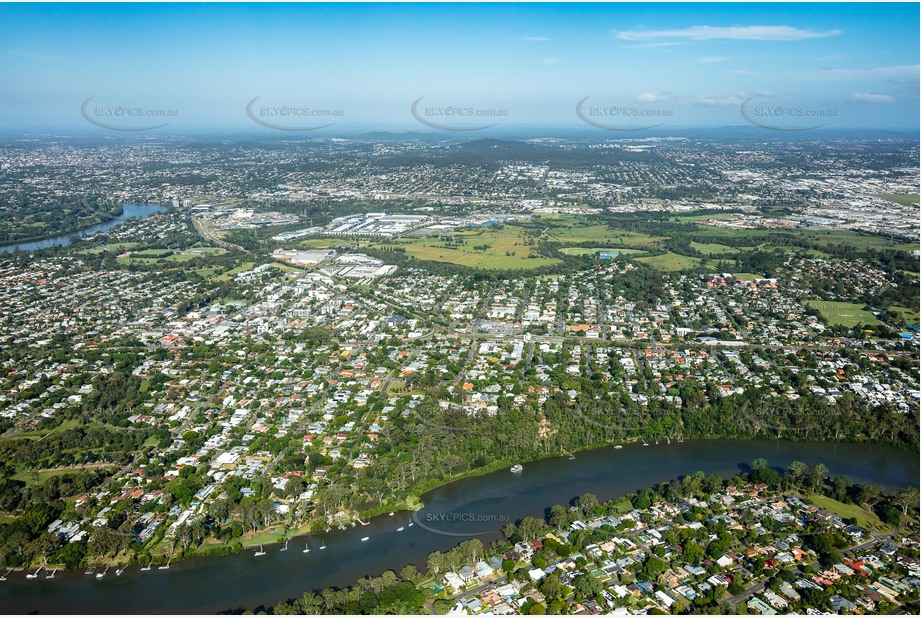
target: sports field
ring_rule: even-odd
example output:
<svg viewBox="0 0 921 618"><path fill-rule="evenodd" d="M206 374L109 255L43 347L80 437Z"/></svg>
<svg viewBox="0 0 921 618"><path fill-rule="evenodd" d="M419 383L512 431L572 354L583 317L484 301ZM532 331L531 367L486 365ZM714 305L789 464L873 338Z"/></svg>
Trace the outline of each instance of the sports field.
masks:
<svg viewBox="0 0 921 618"><path fill-rule="evenodd" d="M522 229L511 226L504 226L497 228L490 228L474 231L451 234L463 240L464 244L454 244L436 237L428 237L397 240L394 244L406 250L407 254L423 260L443 262L480 269L493 270L531 269L561 263L558 259L539 256L536 252L537 243L529 239Z"/></svg>
<svg viewBox="0 0 921 618"><path fill-rule="evenodd" d="M660 255L637 258L637 260L645 263L659 270L666 271L676 271L700 267L700 259L681 255L670 252Z"/></svg>
<svg viewBox="0 0 921 618"><path fill-rule="evenodd" d="M117 259L120 264L149 264L162 259L168 262L186 262L197 258L221 255L226 253L226 249L215 247L195 247L182 250L154 249L147 249L131 253L125 256L119 256Z"/></svg>
<svg viewBox="0 0 921 618"><path fill-rule="evenodd" d="M831 325L841 325L849 328L859 325L865 325L872 326L878 324L877 318L871 313L863 309L863 305L855 303L819 300L808 300L808 305L818 310L824 319Z"/></svg>
<svg viewBox="0 0 921 618"><path fill-rule="evenodd" d="M873 197L875 197L896 203L903 206L909 206L913 204L919 204L919 195L915 194L880 194Z"/></svg>

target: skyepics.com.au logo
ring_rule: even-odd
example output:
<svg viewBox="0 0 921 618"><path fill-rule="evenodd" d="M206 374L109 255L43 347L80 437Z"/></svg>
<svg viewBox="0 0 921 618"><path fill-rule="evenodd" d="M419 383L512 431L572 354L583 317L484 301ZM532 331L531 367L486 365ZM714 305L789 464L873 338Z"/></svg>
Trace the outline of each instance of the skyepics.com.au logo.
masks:
<svg viewBox="0 0 921 618"><path fill-rule="evenodd" d="M781 102L774 97L758 96L751 96L741 104L740 110L742 117L752 124L764 128L777 131L803 131L820 128L839 117L838 109L824 107L806 106Z"/></svg>
<svg viewBox="0 0 921 618"><path fill-rule="evenodd" d="M336 108L319 108L295 105L255 105L261 97L257 97L248 102L246 109L246 115L254 122L262 126L276 130L297 132L310 131L326 128L335 124L335 120L344 118L344 110ZM331 122L323 122L330 119L335 119Z"/></svg>
<svg viewBox="0 0 921 618"><path fill-rule="evenodd" d="M425 125L436 129L450 131L475 131L494 127L501 123L494 120L505 121L509 116L509 110L502 108L493 108L470 106L444 105L423 105L424 96L414 101L410 109L412 116L419 122Z"/></svg>
<svg viewBox="0 0 921 618"><path fill-rule="evenodd" d="M175 109L153 108L141 106L117 105L105 105L93 104L94 95L85 100L81 106L81 115L90 123L100 127L112 130L133 132L153 130L167 126L170 122L160 122L165 118L171 119L177 117L180 113Z"/></svg>
<svg viewBox="0 0 921 618"><path fill-rule="evenodd" d="M581 121L593 127L614 131L638 131L656 128L664 124L663 119L672 119L674 115L674 108L646 105L630 104L626 105L616 104L589 103L590 97L586 96L576 104L576 114Z"/></svg>
<svg viewBox="0 0 921 618"><path fill-rule="evenodd" d="M512 520L507 515L488 513L480 513L457 511L444 513L434 512L421 513L417 511L412 513L412 518L415 523L424 529L435 534L454 537L477 537L496 533Z"/></svg>

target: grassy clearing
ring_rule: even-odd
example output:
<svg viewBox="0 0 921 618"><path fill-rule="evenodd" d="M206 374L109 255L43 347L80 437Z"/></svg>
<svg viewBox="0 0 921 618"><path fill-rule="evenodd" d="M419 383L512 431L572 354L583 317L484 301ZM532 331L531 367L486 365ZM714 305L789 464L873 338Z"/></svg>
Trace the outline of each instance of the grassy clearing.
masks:
<svg viewBox="0 0 921 618"><path fill-rule="evenodd" d="M401 393L405 391L405 381L401 380L393 380L390 384L388 390L387 388L387 393Z"/></svg>
<svg viewBox="0 0 921 618"><path fill-rule="evenodd" d="M311 249L333 248L337 245L345 243L350 241L340 237L329 237L311 238L300 241L295 245L300 248Z"/></svg>
<svg viewBox="0 0 921 618"><path fill-rule="evenodd" d="M808 230L804 229L794 230L742 229L733 229L711 226L700 226L694 235L706 238L719 245L721 239L733 238L746 240L748 245L755 246L759 249L770 250L777 248L798 253L808 253L808 251L798 247L786 246L776 247L765 242L766 237L779 233L786 234L793 234L823 245L842 244L859 249L876 248L893 248L905 251L911 251L917 249L917 245L909 243L903 243L884 237L865 234L850 230Z"/></svg>
<svg viewBox="0 0 921 618"><path fill-rule="evenodd" d="M764 277L761 275L750 273L733 273L734 277L739 280L749 282L753 282Z"/></svg>
<svg viewBox="0 0 921 618"><path fill-rule="evenodd" d="M647 264L657 269L668 272L696 268L701 265L700 259L681 255L670 252L660 255L637 258L638 260Z"/></svg>
<svg viewBox="0 0 921 618"><path fill-rule="evenodd" d="M238 273L250 270L255 266L255 262L245 262L234 268L229 270L228 270L219 275L210 278L214 281L226 281L232 278Z"/></svg>
<svg viewBox="0 0 921 618"><path fill-rule="evenodd" d="M915 194L879 194L873 196L875 197L889 201L904 206L916 205L919 204L919 195Z"/></svg>
<svg viewBox="0 0 921 618"><path fill-rule="evenodd" d="M490 270L529 269L560 263L560 260L539 256L536 252L536 246L526 244L527 240L523 230L509 226L498 229L488 229L453 235L463 237L466 244L458 246L449 246L445 241L435 238L401 239L398 244L406 253L419 259L444 262L475 268ZM484 245L488 247L484 250L473 249Z"/></svg>
<svg viewBox="0 0 921 618"><path fill-rule="evenodd" d="M918 248L916 244L898 242L885 237L865 234L849 230L803 230L799 233L821 244L844 244L860 249L871 249L892 248L904 251L912 251Z"/></svg>
<svg viewBox="0 0 921 618"><path fill-rule="evenodd" d="M857 520L857 524L869 532L890 532L892 527L882 522L876 514L868 511L856 505L843 503L828 497L816 494L811 494L807 496L816 506L823 508L835 513L843 519L853 518Z"/></svg>
<svg viewBox="0 0 921 618"><path fill-rule="evenodd" d="M139 243L132 241L127 242L111 243L85 249L79 250L78 253L87 254L96 254L111 251L123 251L131 249L137 246Z"/></svg>
<svg viewBox="0 0 921 618"><path fill-rule="evenodd" d="M18 432L10 437L17 438L42 438L53 433L59 432L78 427L82 424L79 420L73 419L69 419L64 421L54 428L48 429L37 429L25 432Z"/></svg>
<svg viewBox="0 0 921 618"><path fill-rule="evenodd" d="M863 309L863 305L855 303L833 301L815 300L809 300L806 304L818 310L822 317L831 325L839 325L850 328L859 325L864 325L873 326L879 323L876 317L871 313Z"/></svg>
<svg viewBox="0 0 921 618"><path fill-rule="evenodd" d="M50 469L34 471L20 471L11 476L11 478L27 483L29 485L36 483L36 478L38 484L42 484L50 478L72 473L77 473L89 470L113 469L118 466L113 465L85 466L79 466L56 469Z"/></svg>
<svg viewBox="0 0 921 618"><path fill-rule="evenodd" d="M562 254L579 256L584 255L593 255L598 253L604 251L626 255L633 254L644 254L646 251L639 249L604 247L594 247L590 248L582 247L564 247L559 250Z"/></svg>
<svg viewBox="0 0 921 618"><path fill-rule="evenodd" d="M225 254L227 250L219 247L197 247L179 251L175 251L164 249L150 249L134 252L126 256L119 256L117 260L119 264L138 264L142 265L163 259L167 262L180 263L189 261L198 258Z"/></svg>
<svg viewBox="0 0 921 618"><path fill-rule="evenodd" d="M732 213L714 213L712 214L686 215L674 216L674 220L684 223L711 220L730 220L736 216Z"/></svg>
<svg viewBox="0 0 921 618"><path fill-rule="evenodd" d="M296 273L303 272L303 269L297 268L293 266L279 262L272 262L271 264L272 266L281 270L285 272L294 272Z"/></svg>
<svg viewBox="0 0 921 618"><path fill-rule="evenodd" d="M563 244L570 243L596 242L609 244L613 246L644 249L660 247L664 239L660 237L654 236L648 234L612 228L606 225L600 225L556 227L550 229L547 234L549 239Z"/></svg>
<svg viewBox="0 0 921 618"><path fill-rule="evenodd" d="M905 324L913 324L917 325L921 319L921 313L917 307L912 308L901 306L891 306L886 309L897 316L897 320Z"/></svg>
<svg viewBox="0 0 921 618"><path fill-rule="evenodd" d="M741 248L715 243L707 243L691 242L690 244L692 248L706 255L718 256L737 253L748 248Z"/></svg>

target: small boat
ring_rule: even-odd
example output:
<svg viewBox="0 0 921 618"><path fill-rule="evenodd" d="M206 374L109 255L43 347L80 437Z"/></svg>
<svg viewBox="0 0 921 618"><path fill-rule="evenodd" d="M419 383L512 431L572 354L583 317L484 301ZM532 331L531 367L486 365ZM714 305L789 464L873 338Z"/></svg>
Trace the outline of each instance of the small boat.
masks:
<svg viewBox="0 0 921 618"><path fill-rule="evenodd" d="M624 446L617 444L619 445L615 445L612 447L616 450L624 448L622 447Z"/></svg>
<svg viewBox="0 0 921 618"><path fill-rule="evenodd" d="M89 566L85 571L85 575L92 575L94 572L96 567L94 566Z"/></svg>
<svg viewBox="0 0 921 618"><path fill-rule="evenodd" d="M361 542L364 542L369 540L369 537L366 536L361 538Z"/></svg>
<svg viewBox="0 0 921 618"><path fill-rule="evenodd" d="M37 578L39 573L43 567L40 566L34 573L28 573L26 576L27 579L35 579Z"/></svg>
<svg viewBox="0 0 921 618"><path fill-rule="evenodd" d="M305 543L305 548L302 553L308 553L311 551L309 547L309 543Z"/></svg>
<svg viewBox="0 0 921 618"><path fill-rule="evenodd" d="M107 573L109 569L109 568L107 565L103 571L99 573L96 573L96 578L99 579L103 578Z"/></svg>
<svg viewBox="0 0 921 618"><path fill-rule="evenodd" d="M259 550L253 554L257 557L266 555L266 553L264 550L262 545L261 544Z"/></svg>
<svg viewBox="0 0 921 618"><path fill-rule="evenodd" d="M122 568L117 569L115 573L116 576L121 576L123 573L125 569L125 567L120 567Z"/></svg>
<svg viewBox="0 0 921 618"><path fill-rule="evenodd" d="M522 472L523 468L524 467L520 464L515 464L510 468L510 472L514 473L518 473Z"/></svg>
<svg viewBox="0 0 921 618"><path fill-rule="evenodd" d="M326 547L325 541L320 547L321 550L325 550L327 546Z"/></svg>
<svg viewBox="0 0 921 618"><path fill-rule="evenodd" d="M171 554L169 558L167 564L163 566L159 566L158 569L161 570L167 570L170 568L171 558Z"/></svg>
<svg viewBox="0 0 921 618"><path fill-rule="evenodd" d="M149 571L151 570L152 562L152 558L149 563L146 567L143 567L139 570L144 571Z"/></svg>
<svg viewBox="0 0 921 618"><path fill-rule="evenodd" d="M288 542L287 539L284 545L279 551L287 551L288 549Z"/></svg>
<svg viewBox="0 0 921 618"><path fill-rule="evenodd" d="M391 512L387 515L392 516L394 515L394 512Z"/></svg>
<svg viewBox="0 0 921 618"><path fill-rule="evenodd" d="M51 573L46 574L46 579L54 579L56 572L58 569L59 568L54 568Z"/></svg>
<svg viewBox="0 0 921 618"><path fill-rule="evenodd" d="M397 532L401 532L404 531L405 528L402 526L398 528L397 527Z"/></svg>
<svg viewBox="0 0 921 618"><path fill-rule="evenodd" d="M642 446L647 447L645 446L649 446L648 442L645 441L645 439L643 439L643 443Z"/></svg>
<svg viewBox="0 0 921 618"><path fill-rule="evenodd" d="M410 527L412 527L414 524L414 522L410 521L408 525Z"/></svg>
<svg viewBox="0 0 921 618"><path fill-rule="evenodd" d="M6 581L7 577L12 573L14 569L10 568L7 572L0 576L0 581Z"/></svg>

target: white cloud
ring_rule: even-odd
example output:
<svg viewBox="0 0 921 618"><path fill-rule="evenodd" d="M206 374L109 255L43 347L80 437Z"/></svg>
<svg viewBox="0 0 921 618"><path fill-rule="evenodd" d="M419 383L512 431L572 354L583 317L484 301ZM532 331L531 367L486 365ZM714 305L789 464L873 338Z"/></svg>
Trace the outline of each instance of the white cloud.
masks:
<svg viewBox="0 0 921 618"><path fill-rule="evenodd" d="M688 43L677 41L669 41L669 42L641 43L632 45L628 45L625 47L632 49L642 49L665 48L685 45Z"/></svg>
<svg viewBox="0 0 921 618"><path fill-rule="evenodd" d="M697 95L693 100L693 102L699 105L711 106L734 105L741 105L747 97L744 95L732 95L706 93Z"/></svg>
<svg viewBox="0 0 921 618"><path fill-rule="evenodd" d="M819 75L826 78L847 80L864 79L885 79L894 80L910 78L917 79L921 66L917 65L898 65L896 66L883 66L864 68L832 68L819 71Z"/></svg>
<svg viewBox="0 0 921 618"><path fill-rule="evenodd" d="M796 28L791 26L739 26L719 27L702 25L679 29L636 31L613 31L620 40L639 41L653 41L665 39L673 39L697 41L723 39L738 40L787 41L832 37L838 35L842 32L837 29L822 31Z"/></svg>
<svg viewBox="0 0 921 618"><path fill-rule="evenodd" d="M860 102L875 103L891 103L895 101L895 98L891 95L879 93L855 92L852 96L853 100Z"/></svg>
<svg viewBox="0 0 921 618"><path fill-rule="evenodd" d="M712 64L724 62L730 59L729 57L725 56L707 56L705 57L699 58L697 62L701 64Z"/></svg>
<svg viewBox="0 0 921 618"><path fill-rule="evenodd" d="M676 98L672 94L664 92L645 92L638 95L637 99L642 102L652 103L666 101L670 101Z"/></svg>
<svg viewBox="0 0 921 618"><path fill-rule="evenodd" d="M37 60L65 60L62 56L48 54L41 52L37 52L29 50L19 50L7 49L5 53L12 55Z"/></svg>

